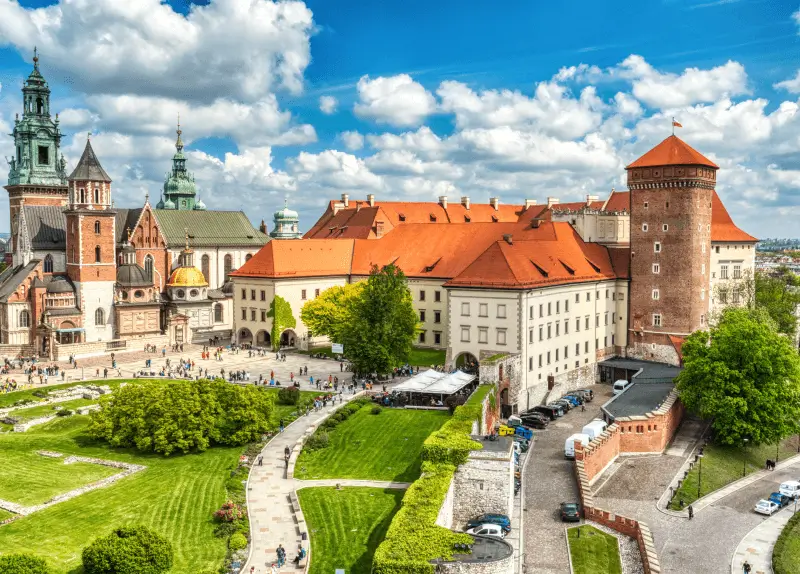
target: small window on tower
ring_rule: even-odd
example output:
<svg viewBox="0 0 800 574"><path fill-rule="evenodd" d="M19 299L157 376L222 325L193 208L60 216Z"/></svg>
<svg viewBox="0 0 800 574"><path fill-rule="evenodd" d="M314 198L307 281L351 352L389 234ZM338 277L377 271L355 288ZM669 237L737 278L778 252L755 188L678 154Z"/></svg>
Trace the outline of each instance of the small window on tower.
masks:
<svg viewBox="0 0 800 574"><path fill-rule="evenodd" d="M96 205L100 203L100 195L99 188L94 188L94 192L93 201Z"/></svg>
<svg viewBox="0 0 800 574"><path fill-rule="evenodd" d="M101 232L101 224L99 220L94 222L94 230L95 234L100 234Z"/></svg>
<svg viewBox="0 0 800 574"><path fill-rule="evenodd" d="M38 146L38 164L43 165L49 165L49 146Z"/></svg>
<svg viewBox="0 0 800 574"><path fill-rule="evenodd" d="M101 261L101 250L100 246L96 246L95 249L95 259L96 263L100 263Z"/></svg>
<svg viewBox="0 0 800 574"><path fill-rule="evenodd" d="M667 232L669 227L668 224L663 224L662 226L662 230L665 232Z"/></svg>
<svg viewBox="0 0 800 574"><path fill-rule="evenodd" d="M647 232L649 227L647 223L643 223L642 226L642 230L643 232Z"/></svg>
<svg viewBox="0 0 800 574"><path fill-rule="evenodd" d="M645 209L647 209L649 204L648 203L646 200L643 205Z"/></svg>
<svg viewBox="0 0 800 574"><path fill-rule="evenodd" d="M659 242L654 242L654 252L656 253L660 253L661 251L661 243Z"/></svg>

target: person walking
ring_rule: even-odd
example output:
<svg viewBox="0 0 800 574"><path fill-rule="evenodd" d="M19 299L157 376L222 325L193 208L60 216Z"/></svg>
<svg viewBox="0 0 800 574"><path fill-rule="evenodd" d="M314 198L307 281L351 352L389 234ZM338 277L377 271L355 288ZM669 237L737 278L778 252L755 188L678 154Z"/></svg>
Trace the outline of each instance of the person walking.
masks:
<svg viewBox="0 0 800 574"><path fill-rule="evenodd" d="M744 574L750 574L752 568L748 561L746 560L743 564L743 570Z"/></svg>
<svg viewBox="0 0 800 574"><path fill-rule="evenodd" d="M692 505L689 505L687 511L688 509L688 514L689 520L693 519L694 512L693 507Z"/></svg>
<svg viewBox="0 0 800 574"><path fill-rule="evenodd" d="M279 432L282 433L284 432L285 425L284 423L284 419L281 418L279 422Z"/></svg>
<svg viewBox="0 0 800 574"><path fill-rule="evenodd" d="M277 559L277 564L279 568L282 567L285 562L285 550L282 545L283 544L279 544L278 548L276 550Z"/></svg>

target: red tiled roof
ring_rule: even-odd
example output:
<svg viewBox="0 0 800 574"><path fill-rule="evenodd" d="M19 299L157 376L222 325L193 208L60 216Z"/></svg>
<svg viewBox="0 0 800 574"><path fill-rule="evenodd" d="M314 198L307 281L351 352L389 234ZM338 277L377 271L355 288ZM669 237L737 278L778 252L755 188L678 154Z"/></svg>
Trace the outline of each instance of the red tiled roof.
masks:
<svg viewBox="0 0 800 574"><path fill-rule="evenodd" d="M712 197L712 217L711 240L719 242L756 242L758 239L750 235L738 228L734 223L727 210L715 190Z"/></svg>
<svg viewBox="0 0 800 574"><path fill-rule="evenodd" d="M672 335L668 335L669 339L671 343L675 349L679 359L682 363L683 359L682 354L682 346L685 340L684 338Z"/></svg>
<svg viewBox="0 0 800 574"><path fill-rule="evenodd" d="M613 268L617 277L623 279L630 278L630 248L613 247L608 249L609 254Z"/></svg>
<svg viewBox="0 0 800 574"><path fill-rule="evenodd" d="M642 156L626 167L626 169L672 165L700 165L719 169L717 165L676 136L671 135Z"/></svg>
<svg viewBox="0 0 800 574"><path fill-rule="evenodd" d="M272 239L248 261L231 275L237 277L311 277L349 275L351 268L354 240L320 240Z"/></svg>
<svg viewBox="0 0 800 574"><path fill-rule="evenodd" d="M615 211L630 211L630 193L626 191L623 192L614 190L609 197L603 208L606 211L614 212Z"/></svg>

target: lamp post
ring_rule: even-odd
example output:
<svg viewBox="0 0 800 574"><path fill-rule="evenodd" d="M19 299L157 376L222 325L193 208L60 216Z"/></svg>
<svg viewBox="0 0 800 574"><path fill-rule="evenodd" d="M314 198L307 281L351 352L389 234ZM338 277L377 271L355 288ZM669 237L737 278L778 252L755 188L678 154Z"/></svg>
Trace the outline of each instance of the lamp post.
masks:
<svg viewBox="0 0 800 574"><path fill-rule="evenodd" d="M776 442L776 456L775 463L777 464L779 460L779 450L780 440Z"/></svg>
<svg viewBox="0 0 800 574"><path fill-rule="evenodd" d="M698 478L697 499L701 498L701 490L702 470L702 458L705 456L702 454L698 454Z"/></svg>
<svg viewBox="0 0 800 574"><path fill-rule="evenodd" d="M747 458L743 457L743 477L747 476L746 475L746 459ZM744 438L743 441L743 445L745 449L748 442L749 442L749 438Z"/></svg>

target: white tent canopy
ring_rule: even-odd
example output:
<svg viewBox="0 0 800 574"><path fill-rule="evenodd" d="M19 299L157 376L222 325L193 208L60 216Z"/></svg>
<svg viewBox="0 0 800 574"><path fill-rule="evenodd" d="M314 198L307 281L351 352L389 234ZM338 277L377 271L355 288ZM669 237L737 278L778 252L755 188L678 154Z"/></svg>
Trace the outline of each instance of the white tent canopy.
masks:
<svg viewBox="0 0 800 574"><path fill-rule="evenodd" d="M443 373L431 369L420 373L393 388L394 391L405 392L438 394L449 395L454 394L475 380L476 376L461 371L457 371L450 373Z"/></svg>

